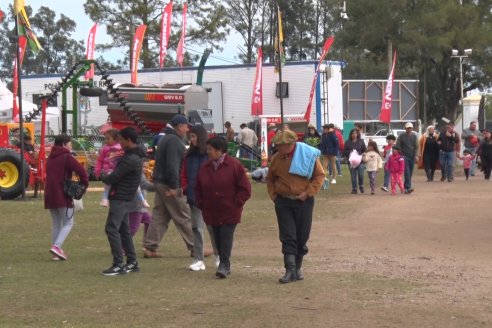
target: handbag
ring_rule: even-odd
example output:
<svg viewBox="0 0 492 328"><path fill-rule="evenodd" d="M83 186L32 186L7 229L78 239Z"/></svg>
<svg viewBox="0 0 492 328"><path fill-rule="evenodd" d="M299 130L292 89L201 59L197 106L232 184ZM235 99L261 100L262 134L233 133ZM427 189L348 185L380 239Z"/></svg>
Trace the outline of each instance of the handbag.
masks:
<svg viewBox="0 0 492 328"><path fill-rule="evenodd" d="M80 200L82 198L86 191L86 187L79 181L75 181L71 179L72 178L68 179L67 178L65 173L65 179L63 187L64 192L67 196L76 200ZM68 155L65 155L65 164L66 162L66 156Z"/></svg>

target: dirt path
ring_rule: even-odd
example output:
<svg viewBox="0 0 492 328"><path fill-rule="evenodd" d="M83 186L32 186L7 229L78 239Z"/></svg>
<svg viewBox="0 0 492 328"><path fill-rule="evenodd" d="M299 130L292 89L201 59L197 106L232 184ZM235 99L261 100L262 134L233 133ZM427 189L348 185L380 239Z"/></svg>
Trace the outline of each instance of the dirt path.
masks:
<svg viewBox="0 0 492 328"><path fill-rule="evenodd" d="M343 197L337 205L355 207L350 216L331 219L328 226L325 222L315 220L310 246L313 251L311 261L315 270L334 272L364 272L387 278L399 278L412 282L420 283L433 292L416 295L412 302L419 304L441 305L445 304L467 308L471 315L482 323L492 323L492 263L491 259L492 229L492 199L491 195L492 183L484 180L481 175L465 181L463 176L458 175L453 183L437 181L429 184L421 174L414 177L415 192L410 195L391 196L381 191L374 195L367 194Z"/></svg>

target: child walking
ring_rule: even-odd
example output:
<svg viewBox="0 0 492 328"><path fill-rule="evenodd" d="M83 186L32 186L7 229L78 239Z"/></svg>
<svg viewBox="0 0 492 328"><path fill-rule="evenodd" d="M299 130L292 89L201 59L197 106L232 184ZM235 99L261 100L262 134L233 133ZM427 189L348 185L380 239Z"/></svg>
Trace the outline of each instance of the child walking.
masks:
<svg viewBox="0 0 492 328"><path fill-rule="evenodd" d="M118 141L119 135L119 131L115 129L109 129L104 133L106 145L102 147L99 153L96 163L95 170L95 176L100 178L101 174L107 175L111 173L115 168L119 160L123 155L124 151ZM104 189L100 205L104 207L108 207L109 203L108 197L109 193L110 185L104 184ZM137 194L144 207L148 208L150 206L145 199L141 192L140 187L137 191Z"/></svg>
<svg viewBox="0 0 492 328"><path fill-rule="evenodd" d="M392 195L396 195L396 185L398 185L401 193L405 192L402 180L402 176L404 172L405 168L405 162L403 157L400 153L400 147L396 146L392 146L392 154L386 163L385 168L390 172L391 180L391 189Z"/></svg>
<svg viewBox="0 0 492 328"><path fill-rule="evenodd" d="M140 196L138 190L135 196L130 205L129 214L129 223L130 233L132 237L136 234L140 226L140 224L144 224L144 238L152 219L152 217L148 210L143 206L143 202L140 200ZM154 184L148 181L144 173L142 173L140 184L141 193L145 197L147 191L155 192ZM148 162L143 164L144 168L148 166Z"/></svg>
<svg viewBox="0 0 492 328"><path fill-rule="evenodd" d="M392 154L392 148L396 142L396 137L393 135L389 135L386 137L387 145L383 147L383 154L384 162L387 163L389 159ZM387 192L388 190L389 185L390 181L390 172L386 169L386 165L384 168L384 180L383 185L380 190Z"/></svg>
<svg viewBox="0 0 492 328"><path fill-rule="evenodd" d="M379 154L376 142L372 141L368 141L367 153L365 154L366 162L366 168L368 175L371 192L371 196L375 194L376 182L377 171L382 168L382 159Z"/></svg>
<svg viewBox="0 0 492 328"><path fill-rule="evenodd" d="M459 159L463 161L463 166L466 179L467 180L469 179L470 171L472 164L472 163L476 156L471 154L471 152L470 151L465 149L463 152L463 156L458 156Z"/></svg>

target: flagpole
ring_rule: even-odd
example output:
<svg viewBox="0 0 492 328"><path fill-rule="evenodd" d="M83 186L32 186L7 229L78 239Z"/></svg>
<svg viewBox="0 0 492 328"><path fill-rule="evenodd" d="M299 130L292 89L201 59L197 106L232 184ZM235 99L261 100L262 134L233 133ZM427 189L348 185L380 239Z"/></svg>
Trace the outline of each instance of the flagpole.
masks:
<svg viewBox="0 0 492 328"><path fill-rule="evenodd" d="M22 107L22 98L21 75L20 53L19 46L19 41L18 18L18 13L14 18L15 22L16 40L15 44L16 46L16 53L18 86L18 90L17 94L18 100L18 105L19 113L18 111L19 119L20 141L20 168L21 190L21 198L25 200L25 185L24 148L24 130L23 123L24 123Z"/></svg>
<svg viewBox="0 0 492 328"><path fill-rule="evenodd" d="M278 3L277 4L277 40L278 58L278 62L279 84L279 95L280 105L281 121L281 125L283 129L284 119L283 105L282 84L282 71L281 44L279 32L280 32L280 24L279 17L280 11Z"/></svg>

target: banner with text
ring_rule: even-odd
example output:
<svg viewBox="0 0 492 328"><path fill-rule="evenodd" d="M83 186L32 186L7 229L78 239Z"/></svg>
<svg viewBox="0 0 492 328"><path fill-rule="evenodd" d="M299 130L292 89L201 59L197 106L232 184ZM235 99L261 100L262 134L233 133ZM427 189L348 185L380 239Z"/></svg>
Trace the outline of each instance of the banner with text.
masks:
<svg viewBox="0 0 492 328"><path fill-rule="evenodd" d="M138 63L140 54L145 33L147 26L144 24L138 26L135 32L132 45L132 50L131 48L132 53L131 74L131 83L137 86L138 82Z"/></svg>
<svg viewBox="0 0 492 328"><path fill-rule="evenodd" d="M258 52L256 68L256 73L255 80L253 88L252 100L251 109L251 115L254 116L263 115L262 82L262 66L263 58L262 51L261 47L258 48Z"/></svg>
<svg viewBox="0 0 492 328"><path fill-rule="evenodd" d="M172 18L173 3L171 0L166 6L163 10L162 15L161 23L160 44L160 58L159 60L161 70L164 65L164 60L167 54L167 50L170 36L170 32L171 28Z"/></svg>
<svg viewBox="0 0 492 328"><path fill-rule="evenodd" d="M304 118L307 122L310 122L310 118L312 109L312 102L314 94L316 84L320 69L321 65L334 41L334 37L332 36L326 40L324 45L323 47L323 51L315 72L311 89L308 103Z"/></svg>
<svg viewBox="0 0 492 328"><path fill-rule="evenodd" d="M380 114L380 121L389 124L391 120L392 102L392 91L394 76L394 71L396 60L397 55L395 50L393 57L393 61L391 71L389 75L385 90L383 94L381 109Z"/></svg>
<svg viewBox="0 0 492 328"><path fill-rule="evenodd" d="M94 60L95 44L95 40L97 28L97 23L95 23L93 27L91 29L88 38L87 42L86 59L90 60ZM88 79L94 78L94 64L91 64L91 69L85 72L85 77L84 75L85 80L90 80Z"/></svg>
<svg viewBox="0 0 492 328"><path fill-rule="evenodd" d="M185 3L183 7L182 20L182 31L180 40L178 45L177 52L177 61L181 68L182 66L183 68L184 56L185 39L186 33L186 22L187 8L187 4Z"/></svg>

